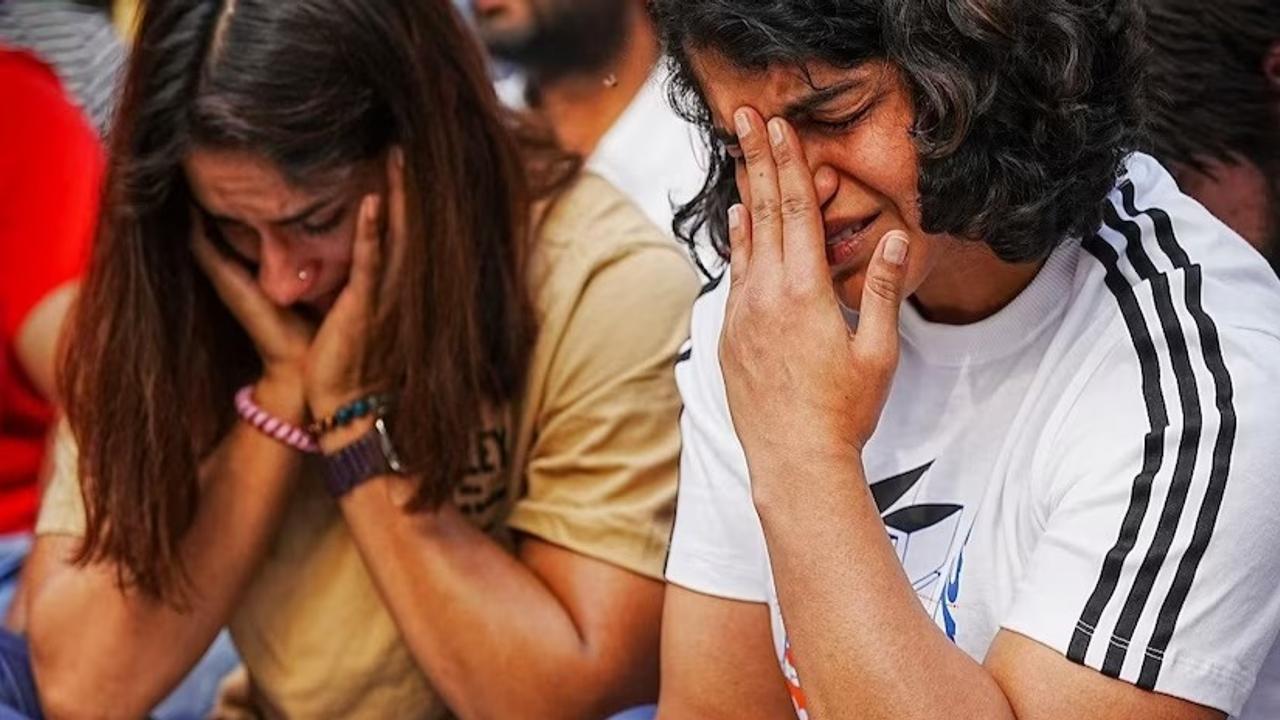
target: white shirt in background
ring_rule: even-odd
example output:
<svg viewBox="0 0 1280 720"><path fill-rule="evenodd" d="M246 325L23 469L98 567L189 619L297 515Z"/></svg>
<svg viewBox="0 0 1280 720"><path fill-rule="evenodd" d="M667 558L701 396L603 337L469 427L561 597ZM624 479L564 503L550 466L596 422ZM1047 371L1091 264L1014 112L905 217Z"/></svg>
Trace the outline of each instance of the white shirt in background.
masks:
<svg viewBox="0 0 1280 720"><path fill-rule="evenodd" d="M674 238L672 223L676 207L693 199L701 189L706 177L707 153L697 128L680 117L667 102L666 85L669 74L664 63L660 61L632 101L599 142L586 163L586 168L605 178L640 208L648 218L667 235ZM510 107L526 108L527 80L517 72L494 81L499 100ZM698 250L707 268L714 270L722 263L705 244Z"/></svg>
<svg viewBox="0 0 1280 720"><path fill-rule="evenodd" d="M671 236L674 208L693 199L702 188L706 175L706 151L697 129L676 114L667 101L666 93L667 71L661 61L628 107L599 142L587 163L588 168L604 177L630 197L656 225Z"/></svg>

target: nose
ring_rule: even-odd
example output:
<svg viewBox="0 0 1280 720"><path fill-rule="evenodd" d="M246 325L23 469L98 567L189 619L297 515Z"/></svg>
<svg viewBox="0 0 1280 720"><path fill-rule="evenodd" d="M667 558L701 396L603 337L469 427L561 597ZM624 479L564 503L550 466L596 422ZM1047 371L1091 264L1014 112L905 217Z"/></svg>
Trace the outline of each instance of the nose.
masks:
<svg viewBox="0 0 1280 720"><path fill-rule="evenodd" d="M272 303L283 308L295 304L310 290L316 281L318 264L300 256L287 241L277 237L265 236L261 243L258 283L263 292Z"/></svg>

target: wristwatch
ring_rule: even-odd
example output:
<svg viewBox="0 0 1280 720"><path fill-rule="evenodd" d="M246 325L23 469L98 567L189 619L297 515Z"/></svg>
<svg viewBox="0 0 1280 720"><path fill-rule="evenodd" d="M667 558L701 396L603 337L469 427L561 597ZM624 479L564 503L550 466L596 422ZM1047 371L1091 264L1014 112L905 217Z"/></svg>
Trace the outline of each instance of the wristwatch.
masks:
<svg viewBox="0 0 1280 720"><path fill-rule="evenodd" d="M374 477L387 474L404 475L404 468L394 447L384 417L377 417L371 430L352 443L333 453L324 456L327 489L334 498L340 498L362 483Z"/></svg>

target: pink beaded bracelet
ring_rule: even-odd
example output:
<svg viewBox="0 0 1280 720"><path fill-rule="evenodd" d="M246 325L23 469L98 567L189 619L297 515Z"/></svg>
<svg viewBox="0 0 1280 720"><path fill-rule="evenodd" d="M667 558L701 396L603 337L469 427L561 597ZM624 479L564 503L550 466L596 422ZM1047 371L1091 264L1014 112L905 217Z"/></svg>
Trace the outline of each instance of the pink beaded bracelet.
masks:
<svg viewBox="0 0 1280 720"><path fill-rule="evenodd" d="M319 454L321 450L314 436L301 429L270 414L255 403L252 398L253 384L240 388L235 397L235 408L240 417L261 432L291 447L306 453Z"/></svg>

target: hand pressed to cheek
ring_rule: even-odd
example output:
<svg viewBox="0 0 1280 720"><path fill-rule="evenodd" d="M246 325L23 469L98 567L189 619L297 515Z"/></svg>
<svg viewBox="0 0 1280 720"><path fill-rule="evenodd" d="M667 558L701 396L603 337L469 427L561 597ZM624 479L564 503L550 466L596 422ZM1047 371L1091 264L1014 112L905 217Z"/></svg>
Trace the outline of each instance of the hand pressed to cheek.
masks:
<svg viewBox="0 0 1280 720"><path fill-rule="evenodd" d="M381 282L382 254L380 229L383 203L378 195L369 195L361 201L350 276L346 285L322 323L308 352L305 380L308 401L315 415L321 417L331 414L337 407L366 393L364 362L376 309L377 289Z"/></svg>
<svg viewBox="0 0 1280 720"><path fill-rule="evenodd" d="M309 404L316 416L327 416L342 404L375 390L381 390L385 379L367 377L364 363L373 330L381 324L382 315L391 311L396 285L395 279L406 251L406 207L403 184L404 162L399 150L393 150L387 159L388 192L386 196L368 195L361 204L349 280L321 327L309 353L306 384Z"/></svg>

